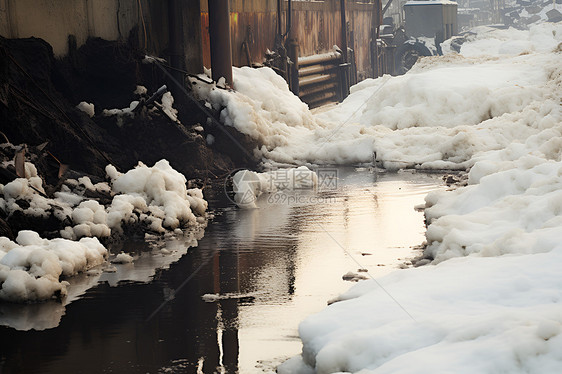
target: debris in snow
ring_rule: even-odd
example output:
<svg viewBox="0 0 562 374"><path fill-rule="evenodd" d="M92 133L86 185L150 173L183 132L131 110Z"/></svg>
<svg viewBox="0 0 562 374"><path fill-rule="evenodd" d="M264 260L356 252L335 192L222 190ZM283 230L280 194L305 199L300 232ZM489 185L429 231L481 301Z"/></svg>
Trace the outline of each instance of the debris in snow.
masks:
<svg viewBox="0 0 562 374"><path fill-rule="evenodd" d="M217 294L206 294L201 297L204 302L211 303L216 302L220 300L235 299L248 302L254 300L256 295L255 293L249 294L245 294L230 293L221 295Z"/></svg>
<svg viewBox="0 0 562 374"><path fill-rule="evenodd" d="M342 276L342 279L345 281L357 282L361 280L369 279L369 277L362 274L355 273L350 271Z"/></svg>
<svg viewBox="0 0 562 374"><path fill-rule="evenodd" d="M94 116L95 114L95 109L94 104L85 102L81 102L77 105L77 109L78 109L86 113L90 118Z"/></svg>
<svg viewBox="0 0 562 374"><path fill-rule="evenodd" d="M173 121L175 122L179 122L177 115L178 111L177 110L173 108L174 99L171 93L169 92L165 92L167 93L164 93L161 100L162 104L162 109L165 114Z"/></svg>
<svg viewBox="0 0 562 374"><path fill-rule="evenodd" d="M122 127L123 123L123 116L127 116L131 118L134 118L134 111L137 107L139 105L139 101L132 101L129 106L128 108L118 109L104 109L102 113L103 115L107 117L112 116L117 116L117 125Z"/></svg>
<svg viewBox="0 0 562 374"><path fill-rule="evenodd" d="M151 64L157 62L162 63L166 63L166 60L155 56L145 55L145 56L142 62L146 64Z"/></svg>

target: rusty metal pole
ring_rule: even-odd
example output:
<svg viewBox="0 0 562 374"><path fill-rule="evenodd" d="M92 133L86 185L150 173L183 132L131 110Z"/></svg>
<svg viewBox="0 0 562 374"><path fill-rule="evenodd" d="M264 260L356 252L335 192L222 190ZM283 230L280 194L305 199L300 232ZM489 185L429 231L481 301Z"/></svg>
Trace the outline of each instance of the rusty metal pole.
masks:
<svg viewBox="0 0 562 374"><path fill-rule="evenodd" d="M342 43L341 47L343 54L343 62L347 64L347 47L348 49L347 42L347 32L346 9L346 0L340 0L341 23L341 43Z"/></svg>
<svg viewBox="0 0 562 374"><path fill-rule="evenodd" d="M341 76L341 100L345 99L349 93L349 84L348 73L349 65L347 64L348 60L347 32L346 9L346 0L340 0L341 26L341 47L342 53Z"/></svg>
<svg viewBox="0 0 562 374"><path fill-rule="evenodd" d="M213 80L217 81L222 77L226 78L226 83L231 86L233 82L232 75L232 58L231 45L230 22L229 0L208 0L210 42L211 62L212 76Z"/></svg>
<svg viewBox="0 0 562 374"><path fill-rule="evenodd" d="M289 86L291 91L298 97L300 89L299 86L299 76L298 72L299 68L298 62L299 52L299 47L297 37L297 28L292 25L293 20L292 13L292 1L290 0L288 2L287 19L287 28L286 32L288 33L287 48L287 54L292 63L291 64L289 70Z"/></svg>

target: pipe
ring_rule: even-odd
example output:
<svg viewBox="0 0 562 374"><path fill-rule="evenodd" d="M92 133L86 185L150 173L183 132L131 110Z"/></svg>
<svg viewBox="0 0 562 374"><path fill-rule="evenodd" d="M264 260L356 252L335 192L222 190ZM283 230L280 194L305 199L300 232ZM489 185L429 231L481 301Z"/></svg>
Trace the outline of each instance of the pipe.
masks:
<svg viewBox="0 0 562 374"><path fill-rule="evenodd" d="M381 15L382 17L386 11L387 11L391 4L392 4L393 0L389 0L382 10Z"/></svg>
<svg viewBox="0 0 562 374"><path fill-rule="evenodd" d="M222 77L224 77L228 85L232 86L233 81L232 76L232 54L230 28L230 21L229 0L208 0L209 16L210 47L211 53L211 61L212 77L214 81L218 81Z"/></svg>
<svg viewBox="0 0 562 374"><path fill-rule="evenodd" d="M304 66L320 64L325 63L334 63L340 59L341 55L339 51L337 52L331 52L310 56L302 57L298 59L299 66Z"/></svg>

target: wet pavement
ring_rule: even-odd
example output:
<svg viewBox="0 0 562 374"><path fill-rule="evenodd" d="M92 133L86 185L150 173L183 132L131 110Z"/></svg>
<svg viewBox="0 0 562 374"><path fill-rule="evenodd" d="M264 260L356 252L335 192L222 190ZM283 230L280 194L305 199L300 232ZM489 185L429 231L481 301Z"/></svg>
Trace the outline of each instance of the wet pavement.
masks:
<svg viewBox="0 0 562 374"><path fill-rule="evenodd" d="M129 243L127 249L135 255L135 262L84 275L72 281L70 304L64 305L55 302L31 305L0 305L0 324L12 327L0 327L0 373L245 373L274 372L277 364L301 352L301 344L298 338L298 323L308 316L324 308L328 302L353 285L341 277L378 277L391 272L418 253L414 248L424 242L423 213L415 210L428 192L443 187L442 176L410 172L381 174L369 169L337 168L337 184L320 192L304 191L262 196L258 202L259 209L239 210L220 193L209 203L216 208L216 216L204 231L193 232L179 239L152 248L143 243Z"/></svg>

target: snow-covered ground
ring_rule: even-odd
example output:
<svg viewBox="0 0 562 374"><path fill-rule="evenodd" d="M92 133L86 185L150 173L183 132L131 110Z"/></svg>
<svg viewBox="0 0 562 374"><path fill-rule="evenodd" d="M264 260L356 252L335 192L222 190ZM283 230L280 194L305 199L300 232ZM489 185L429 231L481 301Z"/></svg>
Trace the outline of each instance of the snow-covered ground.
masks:
<svg viewBox="0 0 562 374"><path fill-rule="evenodd" d="M435 260L428 266L398 271L380 279L359 282L335 303L304 321L299 328L304 353L280 366L279 373L542 373L562 373L562 184L562 23L533 25L529 31L482 29L462 46L461 54L424 58L406 75L359 82L344 103L314 115L287 90L286 84L269 69L235 69L235 92L207 88L200 91L220 112L224 121L260 141L264 164L356 163L376 161L388 168L406 167L469 170L468 186L451 191L431 193L425 200L428 223L426 256Z"/></svg>
<svg viewBox="0 0 562 374"><path fill-rule="evenodd" d="M201 97L206 98L218 109L224 122L257 139L262 147L257 151L268 164L347 163L370 162L375 152L378 161L388 168L414 167L467 169L485 152L503 149L513 143L524 143L533 136L546 136L560 121L559 105L561 72L560 53L554 51L562 40L562 26L558 24L540 24L527 31L486 29L481 38L464 44L463 49L471 51L467 56L454 54L422 59L407 75L366 80L351 88L351 94L343 103L328 111L315 115L287 89L286 83L270 69L237 68L234 72L235 92L198 85ZM515 40L507 39L512 32Z"/></svg>

